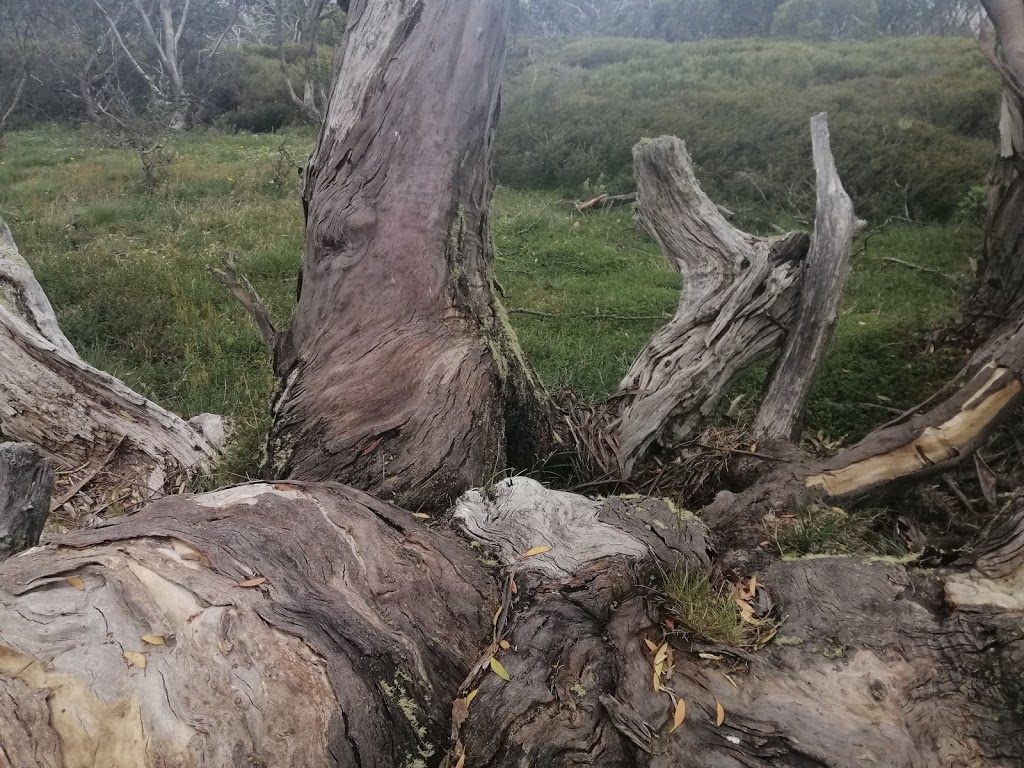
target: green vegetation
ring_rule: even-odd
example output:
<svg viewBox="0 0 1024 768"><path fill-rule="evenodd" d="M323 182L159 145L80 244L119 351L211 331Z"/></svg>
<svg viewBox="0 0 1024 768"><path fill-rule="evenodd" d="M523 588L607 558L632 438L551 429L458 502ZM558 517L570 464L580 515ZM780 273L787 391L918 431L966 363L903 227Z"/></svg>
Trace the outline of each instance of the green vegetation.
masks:
<svg viewBox="0 0 1024 768"><path fill-rule="evenodd" d="M682 625L686 631L704 640L732 647L740 647L750 644L753 627L745 622L737 604L735 592L731 587L716 584L709 568L681 566L667 576L663 589L669 611Z"/></svg>
<svg viewBox="0 0 1024 768"><path fill-rule="evenodd" d="M165 148L172 160L159 187L145 186L137 154L107 146L90 130L49 128L14 132L0 149L0 209L56 307L64 329L86 358L184 417L208 410L236 418L241 439L234 467L240 472L250 465L264 427L271 384L267 355L246 315L206 271L232 251L281 324L288 322L303 238L296 172L279 150L283 143L292 157L301 158L313 142L310 132L263 135L192 133L175 137ZM498 273L506 305L547 315L511 314L524 349L551 391L569 388L586 401L613 393L635 354L677 303L677 276L622 209L581 217L554 193L499 189L492 214ZM959 293L950 279L885 261L894 256L966 281L979 235L975 225L889 225L857 255L838 331L809 407L808 428L850 440L927 395L958 366L958 355L948 351L927 352L920 334L955 317ZM760 384L757 371L736 388L753 402Z"/></svg>
<svg viewBox="0 0 1024 768"><path fill-rule="evenodd" d="M797 557L812 555L835 555L864 554L884 556L898 556L906 554L906 549L897 541L878 532L876 524L879 520L891 520L891 512L865 510L849 512L837 507L829 507L818 504L810 504L796 513L793 517L773 520L770 524L770 532L782 556Z"/></svg>
<svg viewBox="0 0 1024 768"><path fill-rule="evenodd" d="M676 44L650 40L602 39L523 41L512 50L496 163L500 181L521 189L547 188L578 192L586 185L618 192L631 188L631 147L643 137L670 134L684 138L697 164L703 184L713 199L745 214L745 220L763 224L781 211L802 218L814 211L808 116L828 110L837 165L861 215L876 221L907 215L916 220L946 220L975 185L982 184L990 162L998 102L998 81L971 39L962 38L887 39L826 43L737 40Z"/></svg>

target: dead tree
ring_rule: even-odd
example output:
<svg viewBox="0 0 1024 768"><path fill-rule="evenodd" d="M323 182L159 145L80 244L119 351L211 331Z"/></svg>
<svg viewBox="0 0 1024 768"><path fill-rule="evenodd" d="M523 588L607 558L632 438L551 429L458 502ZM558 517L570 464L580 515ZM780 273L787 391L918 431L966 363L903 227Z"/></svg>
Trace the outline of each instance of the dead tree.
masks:
<svg viewBox="0 0 1024 768"><path fill-rule="evenodd" d="M325 19L336 12L333 3L328 0L294 0L286 5L285 0L274 0L275 28L279 65L290 99L308 120L317 126L322 121L331 82L332 65L320 63L320 29ZM301 96L294 84L296 72L289 64L286 53L286 45L289 41L300 48L300 66L296 74L301 78ZM286 15L290 24L286 35Z"/></svg>
<svg viewBox="0 0 1024 768"><path fill-rule="evenodd" d="M270 459L289 478L196 496L172 496L112 525L63 537L0 565L0 759L14 765L667 766L1014 766L1024 748L1019 667L1024 661L1021 517L1018 501L1003 512L955 567L913 569L855 557L781 561L757 546L764 511L786 509L803 497L828 499L914 478L965 456L1020 394L1020 322L979 349L958 382L963 386L930 410L921 409L826 463L799 456L762 471L745 492L723 493L699 517L644 497L599 500L547 489L525 477L489 482L513 446L534 453L545 414L490 286L486 171L507 20L507 0L445 0L434 4L357 1L344 64L308 180L303 285L292 331L260 325L274 352L280 386ZM668 446L754 352L785 341L786 348L823 349L832 322L834 296L822 306L803 300L802 290L843 281L823 278L821 243L832 242L831 257L842 268L856 221L830 177L831 164L819 161L819 195L836 204L819 212L814 251L800 234L760 241L728 226L699 191L680 141L660 138L637 148L638 206L647 226L690 280L675 318L639 358L624 396L620 444L627 462L657 442ZM769 634L750 649L710 644L674 622L658 594L665 572L723 564L749 578L764 611L787 617L773 640ZM794 433L794 409L778 409L767 399L760 423L784 438ZM690 394L672 375L690 365L696 394L682 405L657 401L656 388ZM823 121L816 123L816 159L824 159ZM399 500L403 509L336 480ZM794 376L786 354L774 376ZM259 302L238 282L258 316Z"/></svg>

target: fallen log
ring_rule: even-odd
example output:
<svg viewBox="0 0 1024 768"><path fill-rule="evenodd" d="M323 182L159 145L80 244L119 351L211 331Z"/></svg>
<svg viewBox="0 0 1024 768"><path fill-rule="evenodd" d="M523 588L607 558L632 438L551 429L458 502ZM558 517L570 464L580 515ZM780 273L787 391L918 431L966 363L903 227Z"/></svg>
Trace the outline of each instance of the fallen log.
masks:
<svg viewBox="0 0 1024 768"><path fill-rule="evenodd" d="M28 444L2 443L0 447L0 562L18 553L35 546L39 540L50 512L50 504L53 488L54 476L51 464L35 447Z"/></svg>
<svg viewBox="0 0 1024 768"><path fill-rule="evenodd" d="M597 500L546 491L533 481L517 479L464 497L453 517L476 551L440 525L337 485L252 484L197 497L169 497L114 525L70 535L0 565L0 763L15 766L261 765L621 765L812 766L1011 766L1024 745L1014 711L1024 646L1010 598L1020 599L1016 581L997 583L969 569L916 573L896 564L835 558L776 563L756 580L786 620L762 649L709 648L686 628L669 624L658 590L661 570L711 565L708 534L699 521L656 500ZM667 648L660 674L646 642ZM672 729L678 699L686 700L686 720ZM527 546L551 548L525 558Z"/></svg>
<svg viewBox="0 0 1024 768"><path fill-rule="evenodd" d="M635 202L638 194L634 193L612 196L604 193L586 201L577 201L574 205L576 211L580 213L631 204Z"/></svg>

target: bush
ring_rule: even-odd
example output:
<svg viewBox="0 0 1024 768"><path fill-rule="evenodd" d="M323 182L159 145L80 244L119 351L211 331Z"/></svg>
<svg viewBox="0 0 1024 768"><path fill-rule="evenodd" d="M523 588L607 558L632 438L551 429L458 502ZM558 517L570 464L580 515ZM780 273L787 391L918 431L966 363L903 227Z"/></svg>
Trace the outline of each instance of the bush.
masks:
<svg viewBox="0 0 1024 768"><path fill-rule="evenodd" d="M813 213L813 176L807 120L816 111L829 111L837 162L861 216L876 220L908 213L921 220L946 220L971 187L982 182L990 163L999 83L970 40L954 38L886 39L825 44L755 40L716 41L673 44L649 40L593 39L524 42L513 48L495 159L497 180L515 188L546 188L579 195L585 183L604 179L612 192L631 188L631 147L642 138L669 133L685 140L699 168L701 180L711 195L755 218L767 209L805 217Z"/></svg>

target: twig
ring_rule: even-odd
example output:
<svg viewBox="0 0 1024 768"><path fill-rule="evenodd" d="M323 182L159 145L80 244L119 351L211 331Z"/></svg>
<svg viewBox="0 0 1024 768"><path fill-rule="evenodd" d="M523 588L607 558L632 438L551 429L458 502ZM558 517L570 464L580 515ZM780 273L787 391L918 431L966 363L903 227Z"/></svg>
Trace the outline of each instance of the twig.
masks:
<svg viewBox="0 0 1024 768"><path fill-rule="evenodd" d="M649 315L645 316L608 314L595 312L591 314L557 314L522 308L508 308L507 313L512 314L518 314L537 317L557 319L581 319L635 321L670 320L671 316L661 315Z"/></svg>
<svg viewBox="0 0 1024 768"><path fill-rule="evenodd" d="M274 327L265 304L247 278L238 274L236 268L237 264L234 255L229 254L225 261L224 269L210 268L211 274L228 289L243 306L255 323L266 345L271 352L275 351L278 338L278 333Z"/></svg>
<svg viewBox="0 0 1024 768"><path fill-rule="evenodd" d="M757 452L725 447L714 446L700 442L695 442L696 445L707 450L718 451L750 456L778 462L786 463L787 459L777 457Z"/></svg>
<svg viewBox="0 0 1024 768"><path fill-rule="evenodd" d="M899 265L926 273L933 274L943 278L951 282L959 288L963 285L961 280L953 276L936 269L927 267L895 257L882 257L881 260Z"/></svg>
<svg viewBox="0 0 1024 768"><path fill-rule="evenodd" d="M51 504L50 512L55 512L87 486L110 462L126 439L126 436L122 435L120 439L103 461L98 465L88 474L75 484L59 498L54 500Z"/></svg>

